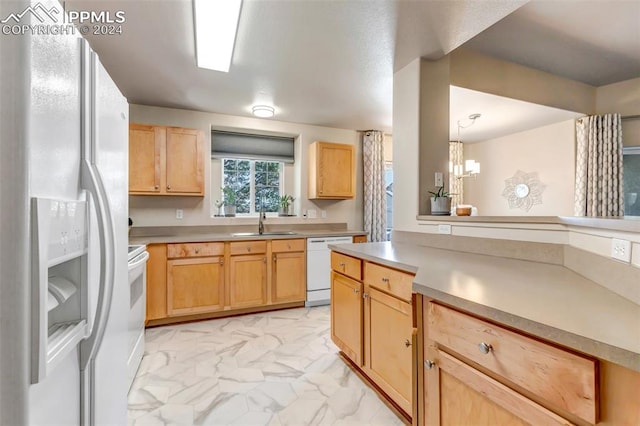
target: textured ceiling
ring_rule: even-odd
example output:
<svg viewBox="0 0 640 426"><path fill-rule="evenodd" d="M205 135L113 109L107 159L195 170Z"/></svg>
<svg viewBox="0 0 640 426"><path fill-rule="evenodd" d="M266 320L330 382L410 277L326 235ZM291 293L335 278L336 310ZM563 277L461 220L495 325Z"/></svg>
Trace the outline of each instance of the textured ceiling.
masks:
<svg viewBox="0 0 640 426"><path fill-rule="evenodd" d="M575 79L588 82L616 81L639 75L638 1L534 1L520 8L526 0L395 1L391 0L244 0L233 61L228 74L195 67L192 4L190 0L70 0L66 8L90 10L125 10L126 19L122 36L89 36L91 44L130 103L190 109L235 115L250 115L250 106L256 103L274 103L278 120L343 128L392 130L392 73L418 57L439 58L490 27L468 44L476 50Z"/></svg>

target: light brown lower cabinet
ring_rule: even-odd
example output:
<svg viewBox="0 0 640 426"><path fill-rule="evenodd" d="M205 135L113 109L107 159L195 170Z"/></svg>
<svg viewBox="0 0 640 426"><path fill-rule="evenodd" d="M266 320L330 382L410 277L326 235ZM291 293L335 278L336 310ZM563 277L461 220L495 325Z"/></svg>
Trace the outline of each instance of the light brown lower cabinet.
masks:
<svg viewBox="0 0 640 426"><path fill-rule="evenodd" d="M263 305L267 304L267 259L266 254L252 254L248 255L235 255L230 257L229 265L230 273L230 281L229 285L230 303L231 308L242 308Z"/></svg>
<svg viewBox="0 0 640 426"><path fill-rule="evenodd" d="M364 367L365 373L407 413L412 414L412 376L413 372L412 351L412 308L411 304L371 287L365 286L366 297L364 307L364 343L365 350Z"/></svg>
<svg viewBox="0 0 640 426"><path fill-rule="evenodd" d="M640 373L560 347L537 338L420 297L422 338L424 359L420 362L423 375L419 412L424 414L417 424L450 426L467 425L636 425L640 424Z"/></svg>
<svg viewBox="0 0 640 426"><path fill-rule="evenodd" d="M331 319L332 333L332 340L363 374L410 420L413 414L415 345L411 295L412 274L396 270L380 265L333 252L332 257ZM361 276L364 282L359 281Z"/></svg>
<svg viewBox="0 0 640 426"><path fill-rule="evenodd" d="M151 256L147 264L147 325L152 326L196 319L204 319L242 313L303 306L306 296L306 239L296 239L206 242L165 244L149 244L147 248Z"/></svg>
<svg viewBox="0 0 640 426"><path fill-rule="evenodd" d="M306 301L306 241L303 239L294 239L290 240L273 240L271 246L272 250L271 281L271 303L300 302Z"/></svg>
<svg viewBox="0 0 640 426"><path fill-rule="evenodd" d="M224 261L222 256L212 257L173 259L167 260L167 311L169 316L200 313L217 311L224 309Z"/></svg>
<svg viewBox="0 0 640 426"><path fill-rule="evenodd" d="M363 303L362 292L363 284L336 272L332 270L331 275L331 333L332 339L336 346L360 368L363 364L363 359L362 355L363 347Z"/></svg>

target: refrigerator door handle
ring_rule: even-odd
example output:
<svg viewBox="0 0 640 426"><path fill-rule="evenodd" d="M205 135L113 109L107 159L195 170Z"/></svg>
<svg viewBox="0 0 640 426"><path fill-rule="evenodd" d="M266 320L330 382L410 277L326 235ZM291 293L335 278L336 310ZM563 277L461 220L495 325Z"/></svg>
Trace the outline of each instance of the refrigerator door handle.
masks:
<svg viewBox="0 0 640 426"><path fill-rule="evenodd" d="M96 110L91 106L96 105L96 87L97 71L96 55L89 50L86 41L83 45L84 63L86 67L83 74L85 79L83 88L85 92L83 110L83 134L85 141L83 156L82 177L83 187L89 191L95 201L100 243L101 260L100 265L100 279L97 306L90 335L80 344L80 369L84 371L95 356L102 342L107 324L112 301L115 272L115 229L107 195L100 172L96 164L96 147L97 135Z"/></svg>
<svg viewBox="0 0 640 426"><path fill-rule="evenodd" d="M102 341L108 320L113 292L113 284L115 271L114 252L115 232L107 197L99 172L94 165L85 163L84 170L88 184L86 188L92 195L95 201L99 232L101 257L100 268L100 281L97 306L90 335L80 345L80 370L85 370L90 360L94 358Z"/></svg>

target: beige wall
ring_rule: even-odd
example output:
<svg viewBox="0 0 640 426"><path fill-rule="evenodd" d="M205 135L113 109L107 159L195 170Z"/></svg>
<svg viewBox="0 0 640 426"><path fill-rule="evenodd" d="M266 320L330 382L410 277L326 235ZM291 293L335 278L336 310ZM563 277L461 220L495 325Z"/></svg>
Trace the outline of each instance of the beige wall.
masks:
<svg viewBox="0 0 640 426"><path fill-rule="evenodd" d="M598 88L596 94L596 105L597 113L601 114L608 113L618 113L622 115L640 115L640 78L633 79L604 86ZM623 142L625 146L640 146L640 119L635 119L631 120L623 120Z"/></svg>
<svg viewBox="0 0 640 426"><path fill-rule="evenodd" d="M319 219L323 210L327 211L327 219L333 222L346 222L349 228L357 230L362 229L362 155L359 135L356 131L253 118L167 108L136 105L130 105L130 122L184 127L201 129L205 135L206 147L205 176L206 188L204 197L130 196L130 214L136 226L163 226L214 225L223 221L226 225L230 220L210 217L214 211L213 202L220 197L220 161L210 161L211 127L289 135L296 137L296 162L285 167L285 191L296 198L294 205L297 214L310 209L315 209ZM356 198L352 200L307 200L307 177L308 145L317 140L352 144L356 146L356 181L357 189ZM175 218L175 209L184 209L184 219L180 220Z"/></svg>
<svg viewBox="0 0 640 426"><path fill-rule="evenodd" d="M397 230L404 230L408 231L417 230L416 216L418 212L419 182L418 170L419 170L418 160L420 145L420 58L416 60L394 74L393 87L394 92L393 101L393 162L394 184L393 211L393 222L392 227Z"/></svg>
<svg viewBox="0 0 640 426"><path fill-rule="evenodd" d="M464 178L465 203L476 206L480 215L495 216L507 215L512 216L573 216L575 168L575 120L562 122L478 143L464 144L464 159L473 159L481 163L481 173L474 179ZM532 206L528 212L521 209L510 209L506 198L502 196L505 185L505 180L510 178L519 170L528 173L537 171L540 182L546 186L542 195L542 204Z"/></svg>
<svg viewBox="0 0 640 426"><path fill-rule="evenodd" d="M451 62L451 84L460 87L562 109L589 114L595 113L596 108L596 88L592 86L545 72L478 53L460 47L450 54Z"/></svg>

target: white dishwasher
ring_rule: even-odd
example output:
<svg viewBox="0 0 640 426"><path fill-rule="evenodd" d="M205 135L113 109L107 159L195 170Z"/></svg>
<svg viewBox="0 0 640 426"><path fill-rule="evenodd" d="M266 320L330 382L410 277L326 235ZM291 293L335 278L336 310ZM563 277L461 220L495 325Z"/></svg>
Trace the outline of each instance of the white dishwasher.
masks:
<svg viewBox="0 0 640 426"><path fill-rule="evenodd" d="M326 237L316 237L307 239L307 294L305 306L317 306L330 304L331 265L329 244L336 244L353 243L352 236L328 236Z"/></svg>

